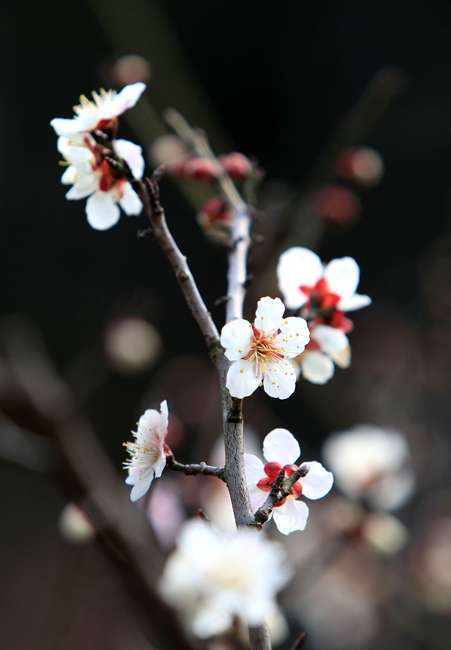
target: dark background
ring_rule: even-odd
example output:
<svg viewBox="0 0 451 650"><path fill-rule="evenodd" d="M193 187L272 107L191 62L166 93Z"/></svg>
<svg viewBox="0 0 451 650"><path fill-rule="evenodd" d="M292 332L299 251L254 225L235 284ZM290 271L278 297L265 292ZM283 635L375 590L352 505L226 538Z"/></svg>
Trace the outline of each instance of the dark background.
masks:
<svg viewBox="0 0 451 650"><path fill-rule="evenodd" d="M446 2L292 1L250 3L166 0L158 5L145 2L124 3L118 20L118 3L60 1L12 3L0 9L0 264L2 315L21 314L37 326L59 371L75 380L86 356L100 354L102 331L113 318L127 313L146 317L160 330L167 359L204 352L203 341L184 304L163 254L150 242L136 240L136 229L146 227L145 218L122 218L118 225L106 232L94 232L85 221L84 201L67 202L61 185L56 138L48 122L55 117L69 117L79 95L106 85L105 71L116 56L133 53L149 58L154 72L146 94L159 111L171 103L197 125L207 128L218 154L227 146L257 157L269 180L284 179L289 189L299 183L380 68L397 68L405 77L402 94L386 109L365 141L384 157L386 172L381 185L361 193L362 217L346 229L327 228L316 249L325 260L351 254L361 266L361 292L373 296L374 308L355 314L354 368L338 374L326 388L305 385L290 402L276 403L262 395L255 404L271 410L271 419L293 431L317 455L323 438L330 432L371 418L375 423L409 427L419 412L400 403L411 364L422 344L417 338L439 315L424 301L425 268L444 251L447 256L451 170L451 9ZM2 460L0 480L2 564L6 574L7 648L50 648L40 635L40 622L52 549L60 549L56 534L56 519L64 502L46 479ZM106 372L88 401L87 411L118 470L123 459L122 443L144 407L154 406L162 396L157 381L167 369L162 360L153 372L132 377ZM171 227L220 328L224 311L212 303L225 292L223 252L209 247L195 222L195 212L169 181L162 182L162 195ZM427 384L421 416L445 439L449 436L449 375L446 369L437 386ZM198 86L203 90L202 109L180 91L181 78L196 96ZM122 120L120 136L138 141L130 125ZM117 647L100 635L95 648ZM442 339L432 346L436 356L446 345ZM167 62L174 38L177 57ZM373 344L356 330L374 335ZM151 404L142 401L150 388ZM247 304L249 318L256 306ZM413 344L404 348L407 336Z"/></svg>

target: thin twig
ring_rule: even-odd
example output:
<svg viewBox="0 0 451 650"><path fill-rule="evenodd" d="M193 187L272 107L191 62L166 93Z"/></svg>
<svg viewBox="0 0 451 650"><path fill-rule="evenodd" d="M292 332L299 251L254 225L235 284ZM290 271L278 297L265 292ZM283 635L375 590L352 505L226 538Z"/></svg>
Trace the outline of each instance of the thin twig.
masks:
<svg viewBox="0 0 451 650"><path fill-rule="evenodd" d="M282 484L285 474L284 468L281 469L273 484L271 491L263 505L255 512L255 522L259 524L264 524L268 520L271 513L276 504L289 495L292 488L299 479L307 475L309 468L307 464L304 464L295 472Z"/></svg>
<svg viewBox="0 0 451 650"><path fill-rule="evenodd" d="M225 468L210 466L204 463L194 464L184 464L177 462L171 454L166 454L166 467L171 470L181 472L187 475L204 475L217 477L225 482Z"/></svg>

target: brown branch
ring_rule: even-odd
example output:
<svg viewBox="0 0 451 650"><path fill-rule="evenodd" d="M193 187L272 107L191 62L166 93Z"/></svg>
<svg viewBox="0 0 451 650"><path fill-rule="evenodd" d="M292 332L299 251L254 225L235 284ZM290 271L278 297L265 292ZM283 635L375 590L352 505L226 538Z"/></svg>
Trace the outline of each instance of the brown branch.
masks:
<svg viewBox="0 0 451 650"><path fill-rule="evenodd" d="M210 466L204 463L194 464L183 464L176 461L175 460L172 454L166 454L166 466L169 470L181 472L187 475L200 475L213 476L225 481L225 468Z"/></svg>
<svg viewBox="0 0 451 650"><path fill-rule="evenodd" d="M274 482L272 489L263 505L255 512L254 516L256 524L264 524L268 520L271 513L276 504L290 494L291 489L299 479L307 475L309 469L308 465L304 464L295 472L282 484L285 474L284 468L281 469Z"/></svg>

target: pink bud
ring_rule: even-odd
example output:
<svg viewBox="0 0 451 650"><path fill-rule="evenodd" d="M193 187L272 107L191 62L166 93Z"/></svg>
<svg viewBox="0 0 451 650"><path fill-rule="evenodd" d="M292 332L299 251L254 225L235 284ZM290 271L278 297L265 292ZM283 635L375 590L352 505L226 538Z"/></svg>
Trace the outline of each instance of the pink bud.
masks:
<svg viewBox="0 0 451 650"><path fill-rule="evenodd" d="M362 208L360 199L354 191L347 187L340 185L328 185L319 190L314 197L316 207L320 217L327 221L336 225L342 226L350 224L358 218Z"/></svg>
<svg viewBox="0 0 451 650"><path fill-rule="evenodd" d="M205 228L209 228L217 226L225 226L230 225L233 215L233 210L229 204L222 197L218 196L206 201L201 207L199 211L199 220Z"/></svg>
<svg viewBox="0 0 451 650"><path fill-rule="evenodd" d="M183 169L182 175L192 180L204 182L211 182L220 176L222 171L220 165L215 161L204 158L192 158L187 161Z"/></svg>
<svg viewBox="0 0 451 650"><path fill-rule="evenodd" d="M237 152L226 154L219 156L219 161L232 179L236 181L241 181L248 177L252 169L251 161L244 155Z"/></svg>

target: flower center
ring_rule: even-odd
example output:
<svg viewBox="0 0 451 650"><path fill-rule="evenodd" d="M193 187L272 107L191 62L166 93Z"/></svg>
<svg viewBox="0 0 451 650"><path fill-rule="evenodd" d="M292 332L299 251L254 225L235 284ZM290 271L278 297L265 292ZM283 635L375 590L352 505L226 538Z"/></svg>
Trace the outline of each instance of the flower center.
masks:
<svg viewBox="0 0 451 650"><path fill-rule="evenodd" d="M266 476L257 483L257 487L264 492L270 492L277 477L282 468L282 465L276 462L270 462L265 464L264 469ZM299 478L298 480L292 487L288 496L295 499L302 495L302 485ZM284 479L291 477L299 468L296 464L288 464L283 467L285 475ZM275 507L279 507L285 503L287 497L275 504Z"/></svg>
<svg viewBox="0 0 451 650"><path fill-rule="evenodd" d="M252 348L244 358L245 359L249 359L253 357L257 363L261 366L263 372L265 372L267 362L277 362L280 360L285 358L275 342L279 334L279 330L268 334L259 331L257 328L253 327L253 337Z"/></svg>
<svg viewBox="0 0 451 650"><path fill-rule="evenodd" d="M329 292L327 283L325 279L321 278L314 287L310 287L303 285L300 286L301 291L305 294L309 296L309 300L306 304L304 308L318 310L331 310L335 308L341 297L336 294Z"/></svg>

